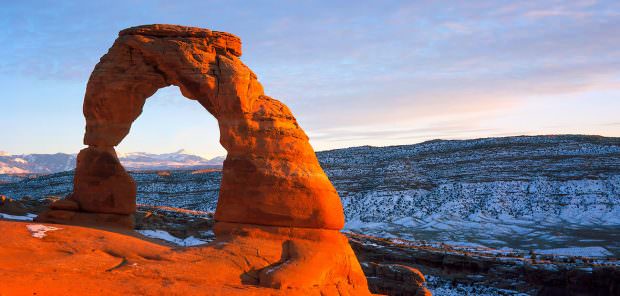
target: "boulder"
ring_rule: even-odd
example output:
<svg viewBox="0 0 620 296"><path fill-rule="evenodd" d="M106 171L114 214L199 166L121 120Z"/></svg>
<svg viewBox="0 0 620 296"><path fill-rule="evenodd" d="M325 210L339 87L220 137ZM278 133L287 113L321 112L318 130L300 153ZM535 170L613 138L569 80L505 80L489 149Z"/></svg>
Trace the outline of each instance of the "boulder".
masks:
<svg viewBox="0 0 620 296"><path fill-rule="evenodd" d="M432 296L431 292L425 287L425 277L418 269L402 264L379 263L369 262L363 265L365 274L369 279L368 284L373 291L389 295L410 296Z"/></svg>

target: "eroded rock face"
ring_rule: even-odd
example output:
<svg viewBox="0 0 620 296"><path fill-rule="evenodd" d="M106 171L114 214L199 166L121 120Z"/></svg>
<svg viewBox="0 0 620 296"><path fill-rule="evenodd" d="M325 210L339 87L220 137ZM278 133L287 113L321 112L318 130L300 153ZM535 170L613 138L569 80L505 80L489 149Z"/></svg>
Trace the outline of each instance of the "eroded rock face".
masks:
<svg viewBox="0 0 620 296"><path fill-rule="evenodd" d="M133 122L141 113L146 100L160 88L172 85L178 86L185 97L196 100L218 120L220 131L220 142L227 152L216 213L216 242L197 251L208 255L208 270L218 271L209 276L226 284L257 285L271 290L251 295L279 295L272 290L284 290L286 295L369 295L366 279L346 238L338 230L344 226L343 209L336 191L320 166L307 137L288 108L280 102L265 95L256 75L240 61L241 41L234 35L202 29L168 25L148 25L123 30L113 45L96 66L88 82L83 109L86 120L85 144L90 146L79 153L73 192L68 198L53 204L36 220L61 223L132 227L132 215L135 211L136 185L119 163L114 149L128 133Z"/></svg>
<svg viewBox="0 0 620 296"><path fill-rule="evenodd" d="M136 209L136 185L134 181L124 169L121 164L113 148L109 147L89 147L79 152L77 159L77 164L74 185L73 199L78 200L79 208L84 211L89 212L119 214L133 214Z"/></svg>

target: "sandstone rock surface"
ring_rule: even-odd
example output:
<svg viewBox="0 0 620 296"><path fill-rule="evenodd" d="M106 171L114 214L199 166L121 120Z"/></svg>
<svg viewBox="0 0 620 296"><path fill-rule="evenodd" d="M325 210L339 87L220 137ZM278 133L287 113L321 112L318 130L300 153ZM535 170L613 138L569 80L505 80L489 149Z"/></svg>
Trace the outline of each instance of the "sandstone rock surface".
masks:
<svg viewBox="0 0 620 296"><path fill-rule="evenodd" d="M334 231L310 229L289 230L278 227L224 224L218 228L218 239L205 247L177 248L155 243L131 233L119 233L76 226L60 225L49 225L59 229L46 232L42 238L35 237L26 227L32 223L0 221L0 231L3 235L3 241L0 245L0 278L5 279L0 286L0 295L250 295L370 295L359 265L349 264L355 258L344 236ZM310 262L313 269L301 267Z"/></svg>

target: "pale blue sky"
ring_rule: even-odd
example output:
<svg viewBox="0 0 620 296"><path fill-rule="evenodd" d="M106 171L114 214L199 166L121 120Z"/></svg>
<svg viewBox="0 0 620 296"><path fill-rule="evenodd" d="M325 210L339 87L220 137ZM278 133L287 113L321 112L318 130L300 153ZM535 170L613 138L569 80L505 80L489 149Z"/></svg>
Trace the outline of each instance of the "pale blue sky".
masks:
<svg viewBox="0 0 620 296"><path fill-rule="evenodd" d="M408 144L436 138L453 139L528 134L580 133L620 136L620 1L410 1L126 1L15 1L3 4L0 13L0 127L0 149L14 154L29 153L77 152L81 148L84 123L81 108L85 85L91 70L123 28L149 23L169 23L203 27L234 33L242 38L244 54L242 60L256 72L267 93L289 105L317 150L351 146ZM182 98L177 88L167 88L159 91L147 104L128 137L119 147L120 151L169 152L183 148L208 157L223 155L215 120L195 102Z"/></svg>

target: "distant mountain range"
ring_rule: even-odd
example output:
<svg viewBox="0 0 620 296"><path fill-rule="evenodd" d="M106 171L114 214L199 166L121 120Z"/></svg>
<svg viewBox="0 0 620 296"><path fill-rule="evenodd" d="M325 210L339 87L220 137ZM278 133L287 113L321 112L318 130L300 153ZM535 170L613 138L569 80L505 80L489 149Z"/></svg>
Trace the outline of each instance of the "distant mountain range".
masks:
<svg viewBox="0 0 620 296"><path fill-rule="evenodd" d="M225 157L221 156L212 159L208 159L195 155L190 154L184 150L180 150L176 152L161 154L156 154L140 152L126 153L118 153L119 158L125 169L137 171L169 169L197 169L218 167L222 165ZM10 155L5 152L0 152L0 174L49 174L72 170L75 168L76 158L76 154L66 154L62 153L52 154L42 154Z"/></svg>

